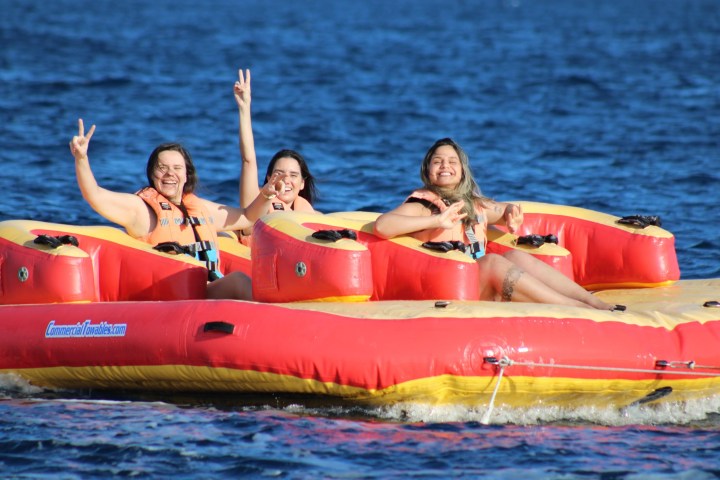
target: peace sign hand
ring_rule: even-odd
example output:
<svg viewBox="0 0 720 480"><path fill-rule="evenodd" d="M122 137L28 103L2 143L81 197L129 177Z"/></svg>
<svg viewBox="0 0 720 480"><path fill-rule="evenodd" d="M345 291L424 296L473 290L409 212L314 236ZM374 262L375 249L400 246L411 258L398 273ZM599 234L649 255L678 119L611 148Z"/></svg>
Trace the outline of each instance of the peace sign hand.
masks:
<svg viewBox="0 0 720 480"><path fill-rule="evenodd" d="M456 224L466 217L468 213L459 213L464 206L464 201L459 201L450 205L450 206L437 216L438 228L449 229L453 228Z"/></svg>
<svg viewBox="0 0 720 480"><path fill-rule="evenodd" d="M265 184L261 190L261 194L268 200L273 199L280 194L284 192L285 187L285 183L279 178L283 175L279 172L275 172L272 176L269 181Z"/></svg>
<svg viewBox="0 0 720 480"><path fill-rule="evenodd" d="M505 210L504 215L505 223L510 233L515 233L523 223L523 213L521 205L512 204L508 204Z"/></svg>
<svg viewBox="0 0 720 480"><path fill-rule="evenodd" d="M90 140L95 130L95 125L92 125L86 136L84 132L84 125L82 119L78 119L78 135L73 137L69 145L72 154L76 160L87 159L87 153Z"/></svg>
<svg viewBox="0 0 720 480"><path fill-rule="evenodd" d="M235 82L234 87L234 96L239 108L244 109L249 108L251 103L251 79L250 70L246 69L244 77L242 69L238 69L238 81Z"/></svg>

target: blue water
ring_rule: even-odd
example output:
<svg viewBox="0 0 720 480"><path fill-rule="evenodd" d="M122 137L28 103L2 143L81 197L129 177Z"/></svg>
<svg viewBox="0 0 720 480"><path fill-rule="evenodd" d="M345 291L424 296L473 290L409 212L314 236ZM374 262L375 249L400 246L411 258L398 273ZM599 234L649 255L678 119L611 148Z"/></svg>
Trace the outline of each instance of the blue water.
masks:
<svg viewBox="0 0 720 480"><path fill-rule="evenodd" d="M418 184L418 163L433 140L449 135L465 146L485 194L500 200L518 199L575 205L617 215L656 214L675 235L683 279L720 277L720 3L715 0L625 0L329 1L137 1L53 2L0 0L0 219L23 218L74 224L105 223L83 201L75 183L73 161L67 146L79 116L98 127L90 148L91 163L102 186L128 192L142 185L147 155L160 141L183 141L197 161L204 196L221 202L236 203L238 169L237 112L231 89L238 68L252 68L254 126L260 169L279 148L295 148L305 154L320 185L319 210L388 210ZM0 470L4 478L210 477L283 478L613 478L720 478L720 399L687 405L624 411L497 411L491 427L479 424L483 411L396 406L374 411L239 399L108 399L81 392L43 392L10 378L0 379Z"/></svg>

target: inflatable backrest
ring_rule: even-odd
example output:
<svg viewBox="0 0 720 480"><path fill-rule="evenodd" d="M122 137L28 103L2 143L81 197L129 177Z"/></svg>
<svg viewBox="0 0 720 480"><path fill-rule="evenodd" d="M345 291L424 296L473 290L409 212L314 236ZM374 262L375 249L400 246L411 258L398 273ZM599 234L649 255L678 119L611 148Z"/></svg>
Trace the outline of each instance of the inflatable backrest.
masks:
<svg viewBox="0 0 720 480"><path fill-rule="evenodd" d="M580 208L532 202L516 202L523 204L524 222L518 234L523 235L534 233L543 235L553 233L558 237L559 243L572 253L574 278L577 283L591 290L612 288L651 287L670 284L681 278L675 248L674 236L669 232L657 226L642 228L618 224L619 217Z"/></svg>
<svg viewBox="0 0 720 480"><path fill-rule="evenodd" d="M41 258L33 264L33 285L44 285L29 298L26 293L21 297L22 303L45 303L79 301L129 301L190 299L206 297L207 271L201 263L185 255L174 256L158 252L149 245L132 238L117 228L101 226L84 227L20 220L0 222L0 236L6 243L10 239L9 231L22 232L23 242L14 242L13 259L23 259L27 263L36 258ZM63 245L56 248L35 244L32 240L43 234L53 237L71 234L78 242L78 247ZM23 287L16 291L30 289Z"/></svg>
<svg viewBox="0 0 720 480"><path fill-rule="evenodd" d="M312 234L320 228L310 228L304 224L325 225L322 214L294 212L275 212L263 217L254 224L252 239L252 276L253 298L258 301L268 302L321 301L365 301L372 295L372 275L370 252L364 245L347 238L342 238L335 242L313 238ZM331 227L339 226L330 222Z"/></svg>
<svg viewBox="0 0 720 480"><path fill-rule="evenodd" d="M386 241L373 235L373 223L379 214L366 212L343 212L327 215L296 212L276 212L264 217L256 223L253 233L253 258L252 262L253 296L255 300L279 302L321 300L328 301L450 299L472 300L478 297L478 272L473 260L459 252L440 253L423 248L418 240L406 236ZM312 236L314 232L351 230L357 238L319 239Z"/></svg>
<svg viewBox="0 0 720 480"><path fill-rule="evenodd" d="M34 243L36 236L30 232L26 225L16 221L0 222L0 304L22 304L76 302L88 302L97 300L94 278L94 272L91 258L86 252L72 245L64 245L55 249L48 246Z"/></svg>
<svg viewBox="0 0 720 480"><path fill-rule="evenodd" d="M571 252L564 248L553 243L545 243L539 247L530 246L517 243L518 236L505 232L494 227L490 227L487 234L488 238L487 253L495 253L501 255L512 249L523 251L546 263L569 278L574 280L573 258Z"/></svg>

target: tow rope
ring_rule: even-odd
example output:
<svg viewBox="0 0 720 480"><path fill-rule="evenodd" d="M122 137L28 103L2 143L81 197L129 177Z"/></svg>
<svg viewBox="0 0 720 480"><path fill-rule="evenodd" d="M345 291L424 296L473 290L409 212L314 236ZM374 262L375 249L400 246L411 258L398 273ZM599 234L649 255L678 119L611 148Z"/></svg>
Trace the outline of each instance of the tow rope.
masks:
<svg viewBox="0 0 720 480"><path fill-rule="evenodd" d="M520 366L557 368L587 370L594 370L635 373L647 373L658 374L707 376L716 377L720 376L720 373L701 372L689 371L677 371L665 370L665 368L694 370L699 369L720 370L720 366L697 365L694 361L677 361L657 360L655 363L656 367L664 370L650 369L644 369L620 367L606 367L582 365L558 364L553 364L537 362L514 361L505 356L500 359L493 357L484 357L484 362L495 366L499 369L497 381L495 386L487 409L481 420L482 425L488 425L493 410L496 397L504 372L505 368L515 365ZM653 400L653 398L644 402Z"/></svg>
<svg viewBox="0 0 720 480"><path fill-rule="evenodd" d="M570 369L612 371L617 372L640 373L705 376L720 376L720 372L716 373L706 373L698 372L632 368L626 367L614 367L564 364L533 362L515 361L505 357L499 360L495 357L485 357L484 361L490 364L500 366L517 366L540 367ZM668 367L677 369L684 368L691 370L703 369L714 370L720 370L720 366L697 365L694 361L677 361L657 360L655 364L657 368L664 368Z"/></svg>

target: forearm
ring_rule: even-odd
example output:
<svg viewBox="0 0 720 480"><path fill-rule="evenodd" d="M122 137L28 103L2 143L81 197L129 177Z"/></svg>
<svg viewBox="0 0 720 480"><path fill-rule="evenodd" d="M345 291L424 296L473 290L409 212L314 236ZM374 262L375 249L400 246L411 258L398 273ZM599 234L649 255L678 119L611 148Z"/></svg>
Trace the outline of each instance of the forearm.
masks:
<svg viewBox="0 0 720 480"><path fill-rule="evenodd" d="M239 109L239 136L241 160L241 169L239 191L240 207L248 207L256 198L259 192L257 163L251 119L250 106Z"/></svg>
<svg viewBox="0 0 720 480"><path fill-rule="evenodd" d="M389 239L394 237L424 230L438 228L438 215L426 216L414 216L391 213L385 213L379 217L375 222L374 233L381 238Z"/></svg>
<svg viewBox="0 0 720 480"><path fill-rule="evenodd" d="M136 195L111 191L99 186L89 165L87 157L78 157L76 161L76 171L77 181L83 197L93 210L108 220L126 228L131 235L136 237L147 233L149 219L140 218L140 212L144 212L146 208L143 201Z"/></svg>
<svg viewBox="0 0 720 480"><path fill-rule="evenodd" d="M90 167L88 156L76 158L75 163L76 176L78 185L84 199L96 210L95 204L101 202L102 196L102 189L98 184Z"/></svg>
<svg viewBox="0 0 720 480"><path fill-rule="evenodd" d="M250 226L269 211L274 196L267 197L264 193L260 192L256 197L245 209L244 214L248 221Z"/></svg>

